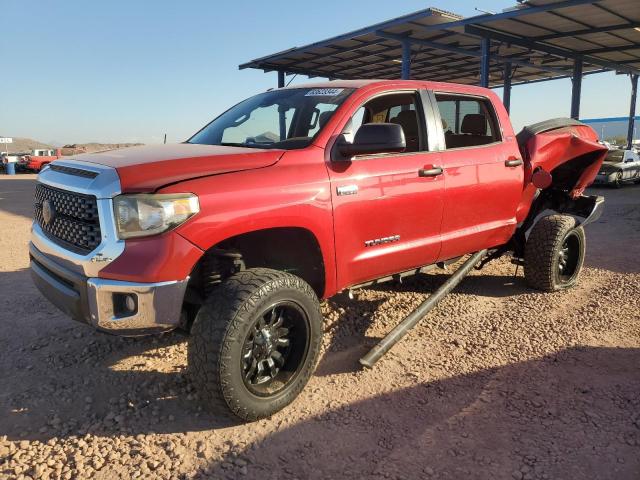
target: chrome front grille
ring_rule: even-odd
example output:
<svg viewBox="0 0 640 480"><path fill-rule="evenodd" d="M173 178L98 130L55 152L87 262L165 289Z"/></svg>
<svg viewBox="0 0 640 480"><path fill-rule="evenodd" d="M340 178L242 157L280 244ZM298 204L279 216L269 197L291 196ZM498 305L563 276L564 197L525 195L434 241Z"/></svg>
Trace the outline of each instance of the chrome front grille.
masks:
<svg viewBox="0 0 640 480"><path fill-rule="evenodd" d="M57 189L40 183L36 185L34 212L34 219L47 237L59 245L79 254L87 254L94 250L101 243L101 231L96 196Z"/></svg>

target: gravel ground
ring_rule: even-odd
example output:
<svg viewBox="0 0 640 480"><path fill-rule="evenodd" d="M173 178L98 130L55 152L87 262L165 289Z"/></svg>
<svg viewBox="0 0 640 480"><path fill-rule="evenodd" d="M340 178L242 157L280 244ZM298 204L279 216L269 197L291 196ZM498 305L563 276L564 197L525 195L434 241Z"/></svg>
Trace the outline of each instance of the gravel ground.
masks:
<svg viewBox="0 0 640 480"><path fill-rule="evenodd" d="M572 479L639 479L640 467L640 187L597 191L608 199L604 218L587 228L587 265L576 289L550 295L529 290L508 260L500 260L469 276L435 311L371 370L359 370L357 359L447 277L438 271L404 283L359 291L353 301L342 294L323 304L326 332L320 365L306 389L293 405L270 419L244 425L210 415L202 409L186 372L186 336L175 333L153 338L125 339L109 336L68 320L38 294L29 278L27 248L35 176L25 175L0 180L0 478L237 478Z"/></svg>

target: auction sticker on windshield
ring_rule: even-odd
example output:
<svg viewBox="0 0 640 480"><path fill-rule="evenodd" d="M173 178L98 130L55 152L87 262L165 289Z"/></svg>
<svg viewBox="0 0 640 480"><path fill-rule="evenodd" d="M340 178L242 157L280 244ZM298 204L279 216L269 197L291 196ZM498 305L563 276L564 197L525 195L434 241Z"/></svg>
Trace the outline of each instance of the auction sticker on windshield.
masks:
<svg viewBox="0 0 640 480"><path fill-rule="evenodd" d="M344 90L341 88L320 88L316 89L313 89L306 93L305 96L334 96L339 94Z"/></svg>

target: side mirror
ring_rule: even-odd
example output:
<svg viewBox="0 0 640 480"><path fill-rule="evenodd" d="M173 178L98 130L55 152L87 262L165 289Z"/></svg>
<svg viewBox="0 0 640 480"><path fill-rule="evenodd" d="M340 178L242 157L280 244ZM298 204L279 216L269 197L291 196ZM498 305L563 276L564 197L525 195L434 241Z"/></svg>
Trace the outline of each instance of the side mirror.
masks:
<svg viewBox="0 0 640 480"><path fill-rule="evenodd" d="M353 143L348 142L344 135L340 136L336 145L339 152L342 156L349 158L358 155L374 154L396 152L403 152L406 148L406 143L403 130L401 126L397 124L387 123L371 123L362 125L358 130L355 135Z"/></svg>

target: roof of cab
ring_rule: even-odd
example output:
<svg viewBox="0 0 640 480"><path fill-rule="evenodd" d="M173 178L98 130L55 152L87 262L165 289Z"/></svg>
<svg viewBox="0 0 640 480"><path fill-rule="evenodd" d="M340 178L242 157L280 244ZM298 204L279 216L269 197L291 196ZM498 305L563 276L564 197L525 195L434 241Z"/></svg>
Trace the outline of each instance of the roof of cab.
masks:
<svg viewBox="0 0 640 480"><path fill-rule="evenodd" d="M362 79L360 80L337 80L291 85L283 88L287 89L308 88L351 88L358 89L371 86L387 86L391 88L420 88L443 91L462 92L485 96L492 90L474 85L457 84L453 83L419 80L396 80L374 79Z"/></svg>

